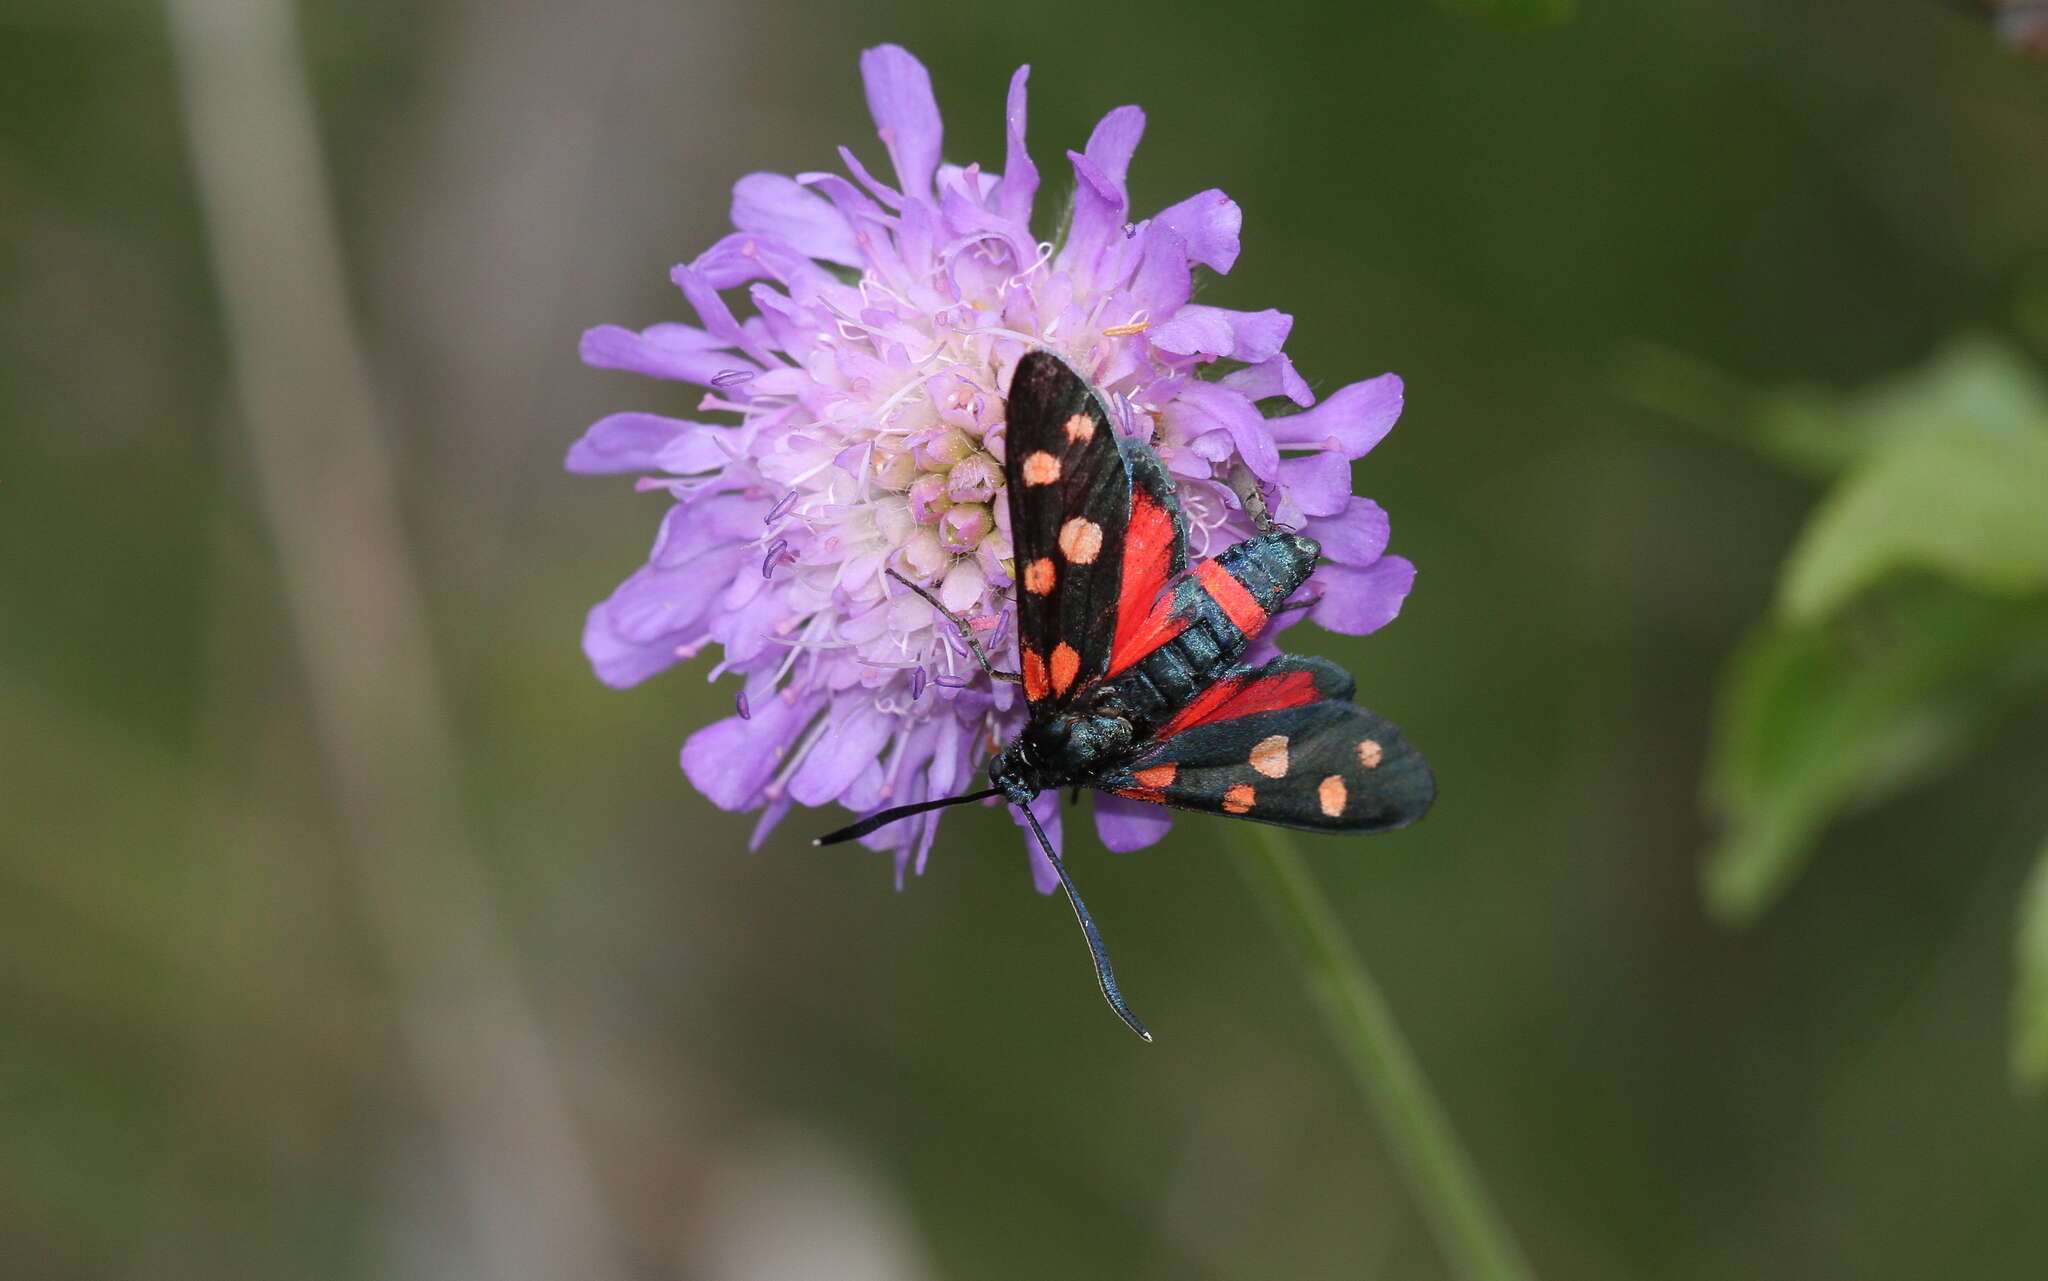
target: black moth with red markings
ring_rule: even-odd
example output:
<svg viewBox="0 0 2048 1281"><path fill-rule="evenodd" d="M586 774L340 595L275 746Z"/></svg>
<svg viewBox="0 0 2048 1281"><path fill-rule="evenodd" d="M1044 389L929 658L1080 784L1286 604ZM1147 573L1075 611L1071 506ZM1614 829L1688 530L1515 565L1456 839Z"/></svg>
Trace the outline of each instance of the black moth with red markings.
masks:
<svg viewBox="0 0 2048 1281"><path fill-rule="evenodd" d="M1140 1037L1152 1039L1123 1000L1102 942L1069 874L1028 807L1040 791L1083 785L1156 804L1326 832L1369 833L1399 828L1423 816L1435 797L1434 775L1394 725L1351 701L1355 683L1326 659L1282 656L1256 668L1235 661L1311 574L1321 550L1314 540L1276 528L1259 513L1259 532L1190 568L1185 527L1171 478L1146 441L1118 433L1099 394L1059 355L1037 348L1015 367L1007 408L1006 476L1018 591L1020 672L997 671L962 620L951 619L992 678L1022 682L1030 710L1027 726L990 764L990 789L884 811L819 839L818 845L856 839L889 822L944 805L1001 797L1020 808L1058 874L1086 936L1104 998Z"/></svg>

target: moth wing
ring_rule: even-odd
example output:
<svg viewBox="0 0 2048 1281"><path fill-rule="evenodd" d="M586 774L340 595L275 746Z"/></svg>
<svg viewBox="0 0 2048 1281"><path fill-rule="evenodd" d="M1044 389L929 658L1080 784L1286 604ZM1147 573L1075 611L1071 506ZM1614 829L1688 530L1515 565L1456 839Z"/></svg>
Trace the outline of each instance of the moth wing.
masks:
<svg viewBox="0 0 2048 1281"><path fill-rule="evenodd" d="M1391 722L1350 701L1354 683L1342 669L1322 659L1283 656L1261 667L1233 669L1189 704L1131 764L1099 780L1097 786L1124 796L1181 809L1210 812L1309 830L1365 833L1391 830L1421 819L1435 799L1435 779L1426 761Z"/></svg>

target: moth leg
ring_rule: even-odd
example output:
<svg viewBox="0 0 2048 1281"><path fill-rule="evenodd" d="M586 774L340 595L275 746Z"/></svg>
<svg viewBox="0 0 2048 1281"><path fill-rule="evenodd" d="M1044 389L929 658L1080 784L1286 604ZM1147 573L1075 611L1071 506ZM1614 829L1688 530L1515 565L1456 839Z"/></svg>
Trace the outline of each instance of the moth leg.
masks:
<svg viewBox="0 0 2048 1281"><path fill-rule="evenodd" d="M1287 602L1273 611L1276 615L1280 613L1311 608L1320 602L1322 597L1320 594L1309 598Z"/></svg>
<svg viewBox="0 0 2048 1281"><path fill-rule="evenodd" d="M1242 508L1251 519L1256 529L1262 533L1272 532L1276 527L1263 492L1257 480L1242 461L1233 463L1226 477L1227 485L1239 499Z"/></svg>
<svg viewBox="0 0 2048 1281"><path fill-rule="evenodd" d="M962 639L969 647L981 667L991 679L1021 684L1021 673L1002 671L995 667L967 622L945 606L928 590L908 580L892 568L885 571L888 575L914 592L954 625Z"/></svg>

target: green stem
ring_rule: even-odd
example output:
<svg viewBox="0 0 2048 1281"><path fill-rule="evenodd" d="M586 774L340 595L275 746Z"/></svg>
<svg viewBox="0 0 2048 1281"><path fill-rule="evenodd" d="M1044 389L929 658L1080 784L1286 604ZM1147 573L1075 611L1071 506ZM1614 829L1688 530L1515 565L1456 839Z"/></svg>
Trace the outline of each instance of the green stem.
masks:
<svg viewBox="0 0 2048 1281"><path fill-rule="evenodd" d="M1243 824L1258 845L1241 852L1244 874L1267 900L1273 922L1294 948L1356 1080L1384 1126L1399 1164L1453 1271L1463 1281L1534 1281L1534 1273L1486 1193L1376 984L1365 968L1286 831L1263 825Z"/></svg>

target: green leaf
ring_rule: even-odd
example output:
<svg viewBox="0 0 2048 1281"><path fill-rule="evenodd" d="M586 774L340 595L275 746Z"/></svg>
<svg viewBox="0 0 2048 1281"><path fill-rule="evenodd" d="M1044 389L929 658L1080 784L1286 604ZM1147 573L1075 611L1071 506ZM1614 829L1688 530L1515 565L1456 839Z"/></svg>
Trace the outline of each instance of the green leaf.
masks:
<svg viewBox="0 0 2048 1281"><path fill-rule="evenodd" d="M2012 1068L2017 1085L2024 1091L2038 1093L2048 1086L2048 843L2044 845L2022 895L2017 945Z"/></svg>
<svg viewBox="0 0 2048 1281"><path fill-rule="evenodd" d="M1440 6L1464 16L1504 26L1525 28L1558 24L1570 20L1576 13L1576 0L1439 0Z"/></svg>
<svg viewBox="0 0 2048 1281"><path fill-rule="evenodd" d="M1840 814L1891 795L1948 760L2010 706L2015 683L2038 675L2013 657L2042 643L2041 608L1936 589L1905 594L1851 627L1769 626L1742 647L1725 678L1709 760L1706 804L1725 827L1704 868L1710 910L1725 921L1745 923L1770 906L1804 867L1825 825Z"/></svg>
<svg viewBox="0 0 2048 1281"><path fill-rule="evenodd" d="M1848 417L1868 449L1818 508L1790 554L1780 586L1779 609L1790 622L1811 624L1832 614L1884 576L1902 569L1927 569L1986 591L2013 593L2048 588L2048 404L2029 369L2003 350L1971 342L1953 350L1923 375L1873 394Z"/></svg>

